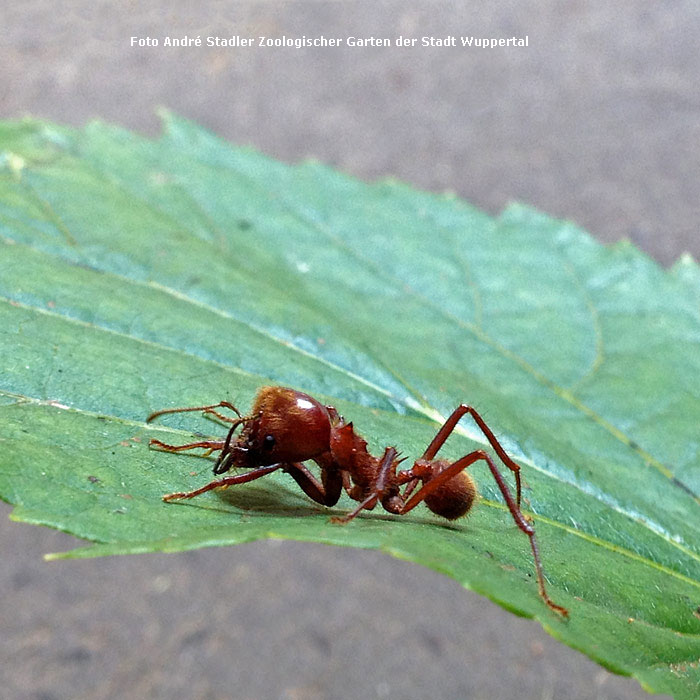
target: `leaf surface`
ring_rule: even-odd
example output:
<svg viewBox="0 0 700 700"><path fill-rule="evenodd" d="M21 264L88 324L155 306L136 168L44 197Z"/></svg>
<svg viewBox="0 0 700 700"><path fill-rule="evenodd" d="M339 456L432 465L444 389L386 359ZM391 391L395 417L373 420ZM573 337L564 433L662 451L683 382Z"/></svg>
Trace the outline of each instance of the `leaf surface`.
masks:
<svg viewBox="0 0 700 700"><path fill-rule="evenodd" d="M366 185L312 161L292 167L227 144L189 123L166 114L164 135L155 142L98 122L79 131L31 120L0 124L0 497L15 505L13 519L56 527L94 543L63 556L91 556L227 545L268 537L372 548L434 568L518 614L538 619L551 634L617 672L636 676L648 690L695 698L700 690L700 384L700 272L687 256L667 272L626 242L605 249L575 227L516 204L494 219L453 197L421 193L392 180ZM309 501L283 473L183 503L164 504L161 494L198 487L211 478L211 460L149 451L148 440L185 443L195 434L221 436L226 429L195 414L172 415L148 426L143 419L155 409L230 400L246 411L260 385L291 385L338 407L378 453L393 444L409 457L419 457L444 418L462 401L476 406L523 469L527 511L535 522L551 597L571 610L570 621L560 620L538 598L528 540L516 528L487 469L473 467L483 497L470 518L448 525L421 507L400 518L373 511L343 527L329 523L329 512ZM465 419L442 451L451 460L486 445L476 426ZM353 505L345 496L334 513L346 512Z"/></svg>

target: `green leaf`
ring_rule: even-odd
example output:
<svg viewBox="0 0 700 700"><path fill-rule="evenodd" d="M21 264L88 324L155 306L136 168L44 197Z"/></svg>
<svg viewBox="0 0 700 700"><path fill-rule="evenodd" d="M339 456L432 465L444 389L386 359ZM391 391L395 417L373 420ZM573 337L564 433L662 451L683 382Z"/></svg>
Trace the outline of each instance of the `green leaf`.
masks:
<svg viewBox="0 0 700 700"><path fill-rule="evenodd" d="M700 272L688 257L666 272L627 243L605 249L572 225L515 205L495 219L452 197L422 193L390 180L367 186L314 162L289 167L249 150L231 147L198 127L166 114L164 135L155 142L99 123L80 131L35 121L0 124L0 442L0 497L15 505L12 518L64 530L95 544L60 556L91 556L227 545L268 537L372 548L439 570L520 615L537 618L549 633L616 672L633 675L649 690L691 698L700 690L700 384ZM538 597L528 539L517 530L487 470L474 466L483 499L469 518L448 525L420 507L403 518L367 512L345 527L329 523L329 512L309 501L284 473L182 503L162 503L163 493L195 488L211 478L211 460L148 450L149 438L186 443L194 433L221 436L226 429L195 414L170 415L148 426L143 419L155 409L231 400L246 411L260 385L292 385L339 407L378 455L387 444L417 458L452 408L465 400L479 408L524 472L526 507L536 526L551 597L571 610L569 621L558 618ZM476 427L466 419L442 451L452 460L486 444ZM345 496L334 513L353 507Z"/></svg>

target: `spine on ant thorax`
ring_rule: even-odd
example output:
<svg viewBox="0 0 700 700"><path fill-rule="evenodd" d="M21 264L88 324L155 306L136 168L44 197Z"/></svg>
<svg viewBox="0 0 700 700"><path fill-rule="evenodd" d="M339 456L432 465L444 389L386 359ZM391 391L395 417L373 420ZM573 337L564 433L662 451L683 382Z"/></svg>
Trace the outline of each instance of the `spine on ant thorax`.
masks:
<svg viewBox="0 0 700 700"><path fill-rule="evenodd" d="M354 431L352 422L346 423L344 419L336 414L331 420L330 448L334 459L341 469L349 472L355 485L363 491L373 485L379 460L371 455L367 449L367 442Z"/></svg>

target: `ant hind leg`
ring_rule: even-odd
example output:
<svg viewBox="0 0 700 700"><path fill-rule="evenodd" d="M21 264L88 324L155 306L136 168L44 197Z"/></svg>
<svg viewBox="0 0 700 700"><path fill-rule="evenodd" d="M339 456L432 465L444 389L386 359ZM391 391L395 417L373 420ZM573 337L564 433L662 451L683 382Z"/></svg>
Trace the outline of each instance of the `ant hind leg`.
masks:
<svg viewBox="0 0 700 700"><path fill-rule="evenodd" d="M502 475L489 454L482 450L476 450L453 463L433 478L426 482L404 505L400 514L405 514L415 507L429 495L452 478L475 462L481 460L486 461L517 527L528 536L534 560L539 594L549 608L563 617L568 617L568 610L552 601L546 591L544 575L534 528L521 511L519 505L514 499Z"/></svg>
<svg viewBox="0 0 700 700"><path fill-rule="evenodd" d="M516 501L519 509L521 502L521 481L520 466L508 455L484 420L474 407L466 404L460 404L446 420L424 452L422 459L428 461L432 460L454 430L462 417L468 413L475 421L505 466L514 473L516 484Z"/></svg>

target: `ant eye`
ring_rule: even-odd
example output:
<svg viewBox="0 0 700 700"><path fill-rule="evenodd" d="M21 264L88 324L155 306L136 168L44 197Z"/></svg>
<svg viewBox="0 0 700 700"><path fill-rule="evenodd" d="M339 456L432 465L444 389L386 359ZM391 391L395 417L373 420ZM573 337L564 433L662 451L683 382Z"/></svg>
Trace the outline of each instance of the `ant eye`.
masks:
<svg viewBox="0 0 700 700"><path fill-rule="evenodd" d="M266 435L263 442L263 449L267 450L271 450L274 447L275 443L275 439L273 435Z"/></svg>

